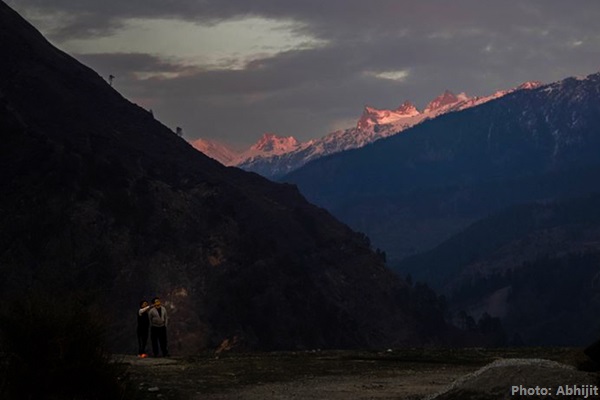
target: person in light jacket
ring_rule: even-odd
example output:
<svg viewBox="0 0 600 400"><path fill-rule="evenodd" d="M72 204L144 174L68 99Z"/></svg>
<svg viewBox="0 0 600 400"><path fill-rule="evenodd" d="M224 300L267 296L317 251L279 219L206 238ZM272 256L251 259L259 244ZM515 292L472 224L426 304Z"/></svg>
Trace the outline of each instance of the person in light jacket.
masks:
<svg viewBox="0 0 600 400"><path fill-rule="evenodd" d="M149 310L148 314L150 321L150 332L153 354L155 357L159 357L159 345L161 353L164 357L168 357L169 355L167 344L167 332L168 318L166 308L162 307L161 304L160 299L157 297L153 299L153 305L154 307Z"/></svg>

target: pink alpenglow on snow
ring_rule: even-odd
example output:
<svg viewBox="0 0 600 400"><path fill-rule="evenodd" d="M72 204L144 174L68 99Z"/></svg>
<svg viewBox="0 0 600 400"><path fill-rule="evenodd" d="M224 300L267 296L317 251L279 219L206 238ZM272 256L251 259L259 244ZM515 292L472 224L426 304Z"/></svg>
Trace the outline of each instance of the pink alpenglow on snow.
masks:
<svg viewBox="0 0 600 400"><path fill-rule="evenodd" d="M267 133L251 148L232 157L229 153L224 157L224 151L217 146L206 149L208 155L228 165L234 165L250 171L259 171L254 167L259 164L264 164L260 173L264 173L265 163L269 164L268 168L272 169L270 176L282 175L300 167L310 161L330 154L361 147L380 139L397 134L426 120L435 118L446 113L458 111L477 106L501 97L518 90L528 90L538 88L543 83L536 81L529 81L513 89L498 91L489 96L479 97L470 97L465 93L455 94L448 90L435 98L420 112L412 102L406 101L396 109L382 109L366 106L355 127L333 132L319 139L314 139L300 144L294 137L281 137L271 133ZM213 148L220 153L211 155Z"/></svg>
<svg viewBox="0 0 600 400"><path fill-rule="evenodd" d="M236 151L228 146L224 144L214 140L204 139L198 139L190 143L192 146L201 152L210 157L214 159L224 165L231 165L239 156L239 152Z"/></svg>
<svg viewBox="0 0 600 400"><path fill-rule="evenodd" d="M375 125L390 124L400 120L420 115L420 113L412 103L407 101L395 110L381 110L366 106L360 119L357 124L357 129L367 129Z"/></svg>
<svg viewBox="0 0 600 400"><path fill-rule="evenodd" d="M291 136L287 137L280 137L275 134L271 133L265 133L261 139L254 145L249 149L254 151L263 152L268 152L274 154L281 154L286 153L295 149L299 146L299 142L295 138Z"/></svg>

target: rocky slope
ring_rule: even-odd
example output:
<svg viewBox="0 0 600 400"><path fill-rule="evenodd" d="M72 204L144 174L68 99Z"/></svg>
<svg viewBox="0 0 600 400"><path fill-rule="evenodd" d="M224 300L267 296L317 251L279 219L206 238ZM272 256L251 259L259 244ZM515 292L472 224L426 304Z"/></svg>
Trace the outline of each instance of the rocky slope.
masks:
<svg viewBox="0 0 600 400"><path fill-rule="evenodd" d="M436 303L414 302L413 290L384 266L380 256L371 251L365 237L350 230L323 210L311 205L290 185L275 184L256 175L223 166L200 153L142 109L127 101L96 73L49 44L41 34L0 1L0 129L3 144L0 148L0 265L2 301L28 293L92 293L104 311L114 349L135 351L135 315L140 298L161 295L170 313L169 335L172 353L194 352L234 335L250 349L374 346L428 342L445 329Z"/></svg>

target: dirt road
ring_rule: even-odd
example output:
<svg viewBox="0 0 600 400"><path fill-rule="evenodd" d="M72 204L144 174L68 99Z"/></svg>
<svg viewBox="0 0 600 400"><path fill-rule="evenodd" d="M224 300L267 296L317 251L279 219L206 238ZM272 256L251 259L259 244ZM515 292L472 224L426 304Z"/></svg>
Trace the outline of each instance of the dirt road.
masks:
<svg viewBox="0 0 600 400"><path fill-rule="evenodd" d="M119 361L130 365L129 372L132 379L139 388L141 399L184 400L227 400L231 399L256 400L270 399L283 400L402 399L416 400L441 391L456 380L495 360L516 355L555 359L564 362L572 357L573 349L485 350L480 349L442 350L406 349L393 351L373 352L347 351L343 352L302 352L239 354L230 354L219 358L209 355L163 359L159 358L139 359L133 356L122 356Z"/></svg>
<svg viewBox="0 0 600 400"><path fill-rule="evenodd" d="M473 370L462 367L440 370L434 369L426 371L404 371L393 376L366 376L362 375L317 377L288 382L260 384L246 387L238 388L226 392L208 395L200 394L191 398L195 399L220 400L240 399L249 400L269 399L284 400L342 400L355 399L359 400L376 399L421 399L426 395L435 393L450 384L456 379Z"/></svg>

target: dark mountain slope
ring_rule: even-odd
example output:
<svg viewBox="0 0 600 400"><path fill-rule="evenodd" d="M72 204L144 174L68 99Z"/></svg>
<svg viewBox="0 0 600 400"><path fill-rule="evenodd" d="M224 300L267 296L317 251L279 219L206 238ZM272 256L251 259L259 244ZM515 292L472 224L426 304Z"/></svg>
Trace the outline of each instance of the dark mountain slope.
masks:
<svg viewBox="0 0 600 400"><path fill-rule="evenodd" d="M462 309L477 317L484 312L500 318L510 337L517 336L527 344L542 345L583 345L596 339L600 326L596 317L600 310L600 195L594 194L566 201L513 206L478 222L426 253L407 258L398 267L405 273L411 273L416 280L426 280L447 296L450 311L457 315Z"/></svg>
<svg viewBox="0 0 600 400"><path fill-rule="evenodd" d="M248 346L258 348L291 348L371 346L429 342L445 330L436 301L416 304L411 288L396 277L370 249L365 239L334 219L328 213L307 203L294 187L272 183L258 176L222 166L202 155L153 118L149 113L124 99L94 72L50 45L36 30L0 1L0 129L2 144L0 148L0 265L2 301L25 292L75 293L92 291L107 313L115 349L133 351L135 309L140 298L161 295L171 313L170 335L173 351L189 352L212 345L236 333Z"/></svg>
<svg viewBox="0 0 600 400"><path fill-rule="evenodd" d="M476 220L511 204L585 193L599 188L596 172L600 170L598 156L600 149L600 75L596 74L580 80L572 78L535 89L518 91L476 107L442 116L360 149L331 156L309 164L287 176L284 181L296 183L307 198L324 207L356 229L366 232L377 246L386 250L393 262L413 253L431 248Z"/></svg>
<svg viewBox="0 0 600 400"><path fill-rule="evenodd" d="M595 241L583 232L591 234L600 227L600 194L591 195L566 201L517 205L510 207L474 223L464 230L428 252L407 258L397 266L400 273L410 273L415 280L426 281L439 290L449 290L469 265L485 263L489 265L494 264L493 272L502 271L532 260L550 255L594 249ZM481 272L488 275L492 270L486 269ZM559 235L559 230L566 234ZM507 259L513 260L506 264Z"/></svg>

